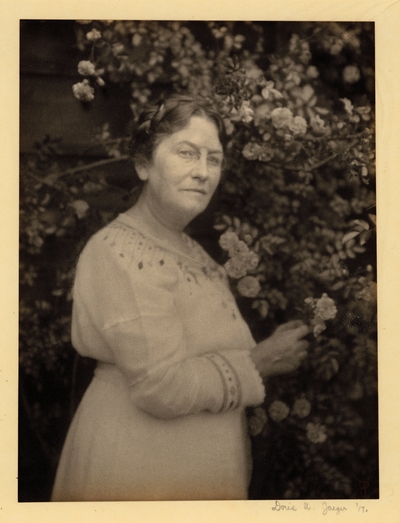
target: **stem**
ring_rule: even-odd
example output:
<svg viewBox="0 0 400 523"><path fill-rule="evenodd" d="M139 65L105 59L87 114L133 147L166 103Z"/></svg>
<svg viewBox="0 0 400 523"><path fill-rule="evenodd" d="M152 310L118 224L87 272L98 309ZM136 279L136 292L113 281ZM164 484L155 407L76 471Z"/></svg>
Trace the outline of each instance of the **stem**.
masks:
<svg viewBox="0 0 400 523"><path fill-rule="evenodd" d="M335 153L330 156L318 162L310 167L310 170L314 170L331 161L337 157L337 153Z"/></svg>
<svg viewBox="0 0 400 523"><path fill-rule="evenodd" d="M338 153L335 153L330 156L311 166L306 169L303 167L298 167L293 165L285 164L280 165L278 164L269 163L270 166L278 168L282 168L287 170L298 171L306 171L308 172L316 169L336 158L337 154Z"/></svg>
<svg viewBox="0 0 400 523"><path fill-rule="evenodd" d="M90 54L89 60L93 63L95 62L95 42L93 42Z"/></svg>
<svg viewBox="0 0 400 523"><path fill-rule="evenodd" d="M312 165L306 169L303 167L299 167L287 165L277 166L278 165L273 165L273 166L295 171L300 171L304 170L306 171L310 171L314 170L331 161L337 157L339 153L333 153L333 154ZM354 146L358 142L354 141L348 145L347 149L349 149Z"/></svg>
<svg viewBox="0 0 400 523"><path fill-rule="evenodd" d="M130 156L126 154L116 158L111 158L102 160L81 166L75 168L69 169L60 174L59 178L63 177L70 174L75 174L75 173L93 169L99 167L122 161L129 160Z"/></svg>
<svg viewBox="0 0 400 523"><path fill-rule="evenodd" d="M363 132L346 135L335 135L329 136L329 139L332 140L345 141L349 139L358 138L359 138L365 135L365 131L361 131ZM314 136L304 135L306 136L299 136L298 139L304 141L316 141L314 142L326 140L328 138L325 136L316 137Z"/></svg>
<svg viewBox="0 0 400 523"><path fill-rule="evenodd" d="M129 159L129 155L123 155L118 158L113 158L102 160L67 170L61 173L58 177L58 179L68 175L73 174L84 171L93 169L121 161L125 161ZM39 183L47 186L56 190L60 191L69 196L69 193L64 190L63 188L58 186L54 183L48 181L39 177L31 172L27 171L25 174Z"/></svg>

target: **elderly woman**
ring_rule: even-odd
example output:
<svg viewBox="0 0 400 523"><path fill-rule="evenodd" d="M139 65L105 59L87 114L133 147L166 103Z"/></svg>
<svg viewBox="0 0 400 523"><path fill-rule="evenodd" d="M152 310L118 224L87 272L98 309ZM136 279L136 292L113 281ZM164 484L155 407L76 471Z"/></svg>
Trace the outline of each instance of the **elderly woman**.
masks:
<svg viewBox="0 0 400 523"><path fill-rule="evenodd" d="M224 160L225 133L222 120L207 104L187 97L172 97L143 113L133 139L133 159L136 172L144 186L136 204L92 237L81 254L77 267L73 298L72 341L79 354L98 360L95 373L72 422L60 460L52 497L53 501L104 500L201 500L246 499L251 466L244 408L261 404L264 398L263 377L295 370L306 353L308 328L300 322L291 322L278 328L270 338L256 344L234 301L224 270L194 241L184 233L185 227L206 208L219 183Z"/></svg>

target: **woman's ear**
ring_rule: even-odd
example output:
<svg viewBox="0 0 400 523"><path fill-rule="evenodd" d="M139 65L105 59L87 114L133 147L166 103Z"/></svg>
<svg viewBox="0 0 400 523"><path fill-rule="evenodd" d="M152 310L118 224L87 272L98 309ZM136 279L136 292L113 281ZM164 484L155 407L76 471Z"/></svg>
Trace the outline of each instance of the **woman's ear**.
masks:
<svg viewBox="0 0 400 523"><path fill-rule="evenodd" d="M134 166L135 164L135 170L140 180L144 182L148 180L148 165L141 161L135 161Z"/></svg>

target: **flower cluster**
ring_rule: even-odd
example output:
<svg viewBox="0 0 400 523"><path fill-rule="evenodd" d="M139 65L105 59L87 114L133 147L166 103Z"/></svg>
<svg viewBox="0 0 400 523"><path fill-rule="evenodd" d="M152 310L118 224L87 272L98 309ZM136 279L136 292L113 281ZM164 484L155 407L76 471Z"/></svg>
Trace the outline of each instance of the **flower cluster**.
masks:
<svg viewBox="0 0 400 523"><path fill-rule="evenodd" d="M219 242L221 247L226 251L227 251L230 257L224 266L228 274L231 278L238 279L243 278L239 283L238 289L240 289L243 296L254 297L256 296L260 287L255 277L242 278L249 272L254 270L257 266L259 261L259 257L254 251L250 250L245 241L239 239L239 237L234 231L227 231L221 235Z"/></svg>
<svg viewBox="0 0 400 523"><path fill-rule="evenodd" d="M305 119L301 116L294 116L291 110L285 107L278 107L273 109L271 113L271 117L273 125L276 129L281 129L288 128L295 134L305 134L307 130L307 123Z"/></svg>
<svg viewBox="0 0 400 523"><path fill-rule="evenodd" d="M301 419L308 417L311 411L312 407L310 402L304 397L300 397L295 400L293 404L292 409L284 402L280 400L274 400L270 405L268 409L268 413L270 418L274 421L278 423L288 418L289 414L297 417Z"/></svg>
<svg viewBox="0 0 400 523"><path fill-rule="evenodd" d="M319 336L326 328L326 324L325 321L330 320L335 318L337 313L337 308L334 301L328 297L327 293L323 293L322 297L318 299L310 297L306 298L305 302L311 309L313 313L313 316L310 322L313 328L313 332L315 337Z"/></svg>
<svg viewBox="0 0 400 523"><path fill-rule="evenodd" d="M94 87L90 83L90 79L96 82L98 86L102 87L106 84L101 76L104 72L103 68L98 69L92 60L81 60L78 64L77 69L79 74L86 77L83 81L77 83L72 86L74 96L79 100L83 102L90 102L94 99L95 93ZM92 28L85 36L85 42L90 42L92 46L92 50L91 55L94 56L95 44L103 38L102 34L97 28ZM85 23L84 25L91 23L93 21L88 21L77 21L81 24Z"/></svg>

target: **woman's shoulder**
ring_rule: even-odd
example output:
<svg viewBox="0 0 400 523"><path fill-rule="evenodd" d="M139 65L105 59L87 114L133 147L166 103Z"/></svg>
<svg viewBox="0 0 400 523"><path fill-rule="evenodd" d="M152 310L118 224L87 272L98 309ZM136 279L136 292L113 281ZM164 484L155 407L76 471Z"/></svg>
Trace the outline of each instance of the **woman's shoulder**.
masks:
<svg viewBox="0 0 400 523"><path fill-rule="evenodd" d="M130 270L136 269L140 271L145 269L166 268L172 265L171 261L171 257L167 250L155 242L154 239L147 235L125 219L123 213L108 224L98 231L90 238L82 252L81 257L87 260L93 260L98 259L100 264L104 263L109 259L120 265L128 265Z"/></svg>

